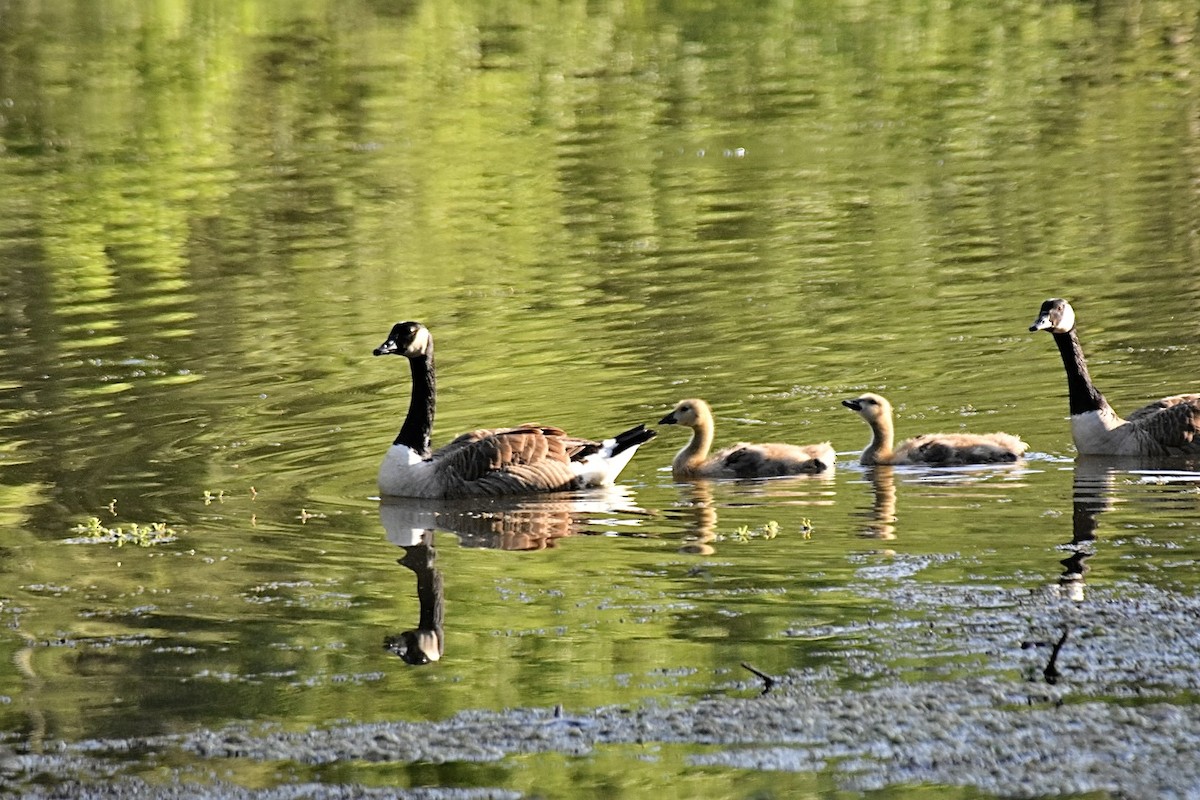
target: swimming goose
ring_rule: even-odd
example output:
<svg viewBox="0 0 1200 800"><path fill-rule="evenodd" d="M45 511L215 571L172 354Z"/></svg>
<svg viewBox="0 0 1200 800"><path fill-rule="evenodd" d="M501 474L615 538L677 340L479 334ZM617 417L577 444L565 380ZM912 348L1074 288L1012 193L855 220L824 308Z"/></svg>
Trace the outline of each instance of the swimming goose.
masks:
<svg viewBox="0 0 1200 800"><path fill-rule="evenodd" d="M872 393L866 393L857 398L842 401L843 405L859 414L872 429L873 438L860 456L860 463L867 466L880 464L887 465L921 464L942 466L1016 461L1027 450L1027 445L1017 437L1004 433L977 434L963 433L941 433L920 435L906 440L893 450L894 436L892 406L884 397Z"/></svg>
<svg viewBox="0 0 1200 800"><path fill-rule="evenodd" d="M716 478L750 478L819 473L833 467L837 456L829 443L801 446L775 443L765 444L738 443L722 449L710 457L708 453L714 437L714 422L710 406L701 399L687 399L679 402L673 410L658 422L663 425L674 424L692 428L691 440L676 456L672 464L673 477L680 480L709 477Z"/></svg>
<svg viewBox="0 0 1200 800"><path fill-rule="evenodd" d="M1129 455L1156 456L1200 454L1200 394L1190 394L1165 397L1132 413L1125 420L1118 416L1098 389L1093 385L1076 331L1074 310L1066 299L1054 298L1044 302L1030 331L1047 330L1052 334L1060 352L1067 376L1071 425L1074 443L1078 452L1085 455Z"/></svg>
<svg viewBox="0 0 1200 800"><path fill-rule="evenodd" d="M488 496L578 489L612 484L639 446L657 434L640 424L602 442L573 437L556 427L531 424L501 429L483 429L464 433L437 451L431 451L431 435L436 403L436 389L433 339L426 326L410 321L395 324L383 344L374 350L374 355L398 355L408 358L413 379L408 413L396 438L386 454L377 477L382 495L433 498Z"/></svg>

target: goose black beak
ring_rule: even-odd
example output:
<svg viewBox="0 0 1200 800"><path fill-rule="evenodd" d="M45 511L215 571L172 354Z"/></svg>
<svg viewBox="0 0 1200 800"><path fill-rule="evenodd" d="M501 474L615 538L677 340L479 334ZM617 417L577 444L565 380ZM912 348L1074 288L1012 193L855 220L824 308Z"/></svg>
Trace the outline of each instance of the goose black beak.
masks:
<svg viewBox="0 0 1200 800"><path fill-rule="evenodd" d="M1050 320L1048 314L1042 314L1035 320L1034 324L1030 326L1029 331L1032 332L1049 329L1054 325Z"/></svg>
<svg viewBox="0 0 1200 800"><path fill-rule="evenodd" d="M853 411L858 412L862 410L862 405L859 400L855 399L856 400L843 400L842 405Z"/></svg>
<svg viewBox="0 0 1200 800"><path fill-rule="evenodd" d="M662 418L657 424L662 425L670 425L677 424L677 421L674 415L673 411Z"/></svg>
<svg viewBox="0 0 1200 800"><path fill-rule="evenodd" d="M394 340L389 339L373 350L373 356L379 356L389 354L394 354L399 350Z"/></svg>

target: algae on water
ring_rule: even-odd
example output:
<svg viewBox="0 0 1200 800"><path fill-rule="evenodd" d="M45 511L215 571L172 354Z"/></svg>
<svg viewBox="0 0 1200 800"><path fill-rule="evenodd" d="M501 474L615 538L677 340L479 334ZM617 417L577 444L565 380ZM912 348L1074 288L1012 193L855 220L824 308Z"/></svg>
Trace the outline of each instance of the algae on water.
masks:
<svg viewBox="0 0 1200 800"><path fill-rule="evenodd" d="M77 525L70 530L81 535L66 542L73 544L89 544L110 543L119 547L129 544L146 547L173 541L177 538L176 531L163 522L145 524L131 523L127 526L106 527L97 517L90 517L86 523Z"/></svg>

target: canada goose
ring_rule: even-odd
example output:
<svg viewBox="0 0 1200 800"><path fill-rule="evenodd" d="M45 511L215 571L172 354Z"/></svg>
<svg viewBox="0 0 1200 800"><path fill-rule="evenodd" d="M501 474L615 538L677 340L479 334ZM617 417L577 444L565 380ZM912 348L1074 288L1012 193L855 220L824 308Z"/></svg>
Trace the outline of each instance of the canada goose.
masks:
<svg viewBox="0 0 1200 800"><path fill-rule="evenodd" d="M725 448L710 457L708 453L714 437L714 422L711 410L705 401L698 399L687 399L679 402L673 410L658 422L663 425L675 424L692 428L691 440L676 456L672 464L673 477L680 480L709 477L714 478L751 478L820 473L833 467L836 455L829 443L803 446L776 443L764 444L738 443Z"/></svg>
<svg viewBox="0 0 1200 800"><path fill-rule="evenodd" d="M1071 427L1077 452L1086 455L1159 456L1200 454L1200 394L1190 394L1165 397L1132 413L1125 420L1118 416L1098 389L1093 385L1076 331L1074 310L1066 299L1055 298L1044 301L1030 331L1049 330L1060 352L1067 376Z"/></svg>
<svg viewBox="0 0 1200 800"><path fill-rule="evenodd" d="M892 406L885 398L873 393L866 393L857 398L842 401L843 405L859 414L872 429L873 438L860 456L860 463L866 466L877 465L925 464L930 465L957 465L1015 461L1027 450L1027 445L1017 437L1004 433L977 434L963 433L924 434L905 440L893 451L894 436Z"/></svg>
<svg viewBox="0 0 1200 800"><path fill-rule="evenodd" d="M399 355L408 358L412 377L412 391L407 415L379 470L378 485L383 495L434 498L505 495L531 492L568 490L612 484L639 446L657 434L640 424L600 443L570 436L556 427L528 424L510 428L465 432L436 452L431 450L431 435L436 403L436 389L433 339L426 326L410 321L395 324L383 344L373 351L374 355Z"/></svg>

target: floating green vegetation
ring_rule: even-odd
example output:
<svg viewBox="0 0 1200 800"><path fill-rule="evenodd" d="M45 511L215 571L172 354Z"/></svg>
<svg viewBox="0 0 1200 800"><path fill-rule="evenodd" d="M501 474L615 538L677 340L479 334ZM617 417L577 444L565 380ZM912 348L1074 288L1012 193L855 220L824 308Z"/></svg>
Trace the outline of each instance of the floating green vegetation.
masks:
<svg viewBox="0 0 1200 800"><path fill-rule="evenodd" d="M173 541L177 538L175 530L161 522L146 524L131 523L127 526L106 527L97 517L90 517L86 523L74 526L71 531L81 535L66 541L73 544L88 544L111 543L119 547L129 544L146 547Z"/></svg>
<svg viewBox="0 0 1200 800"><path fill-rule="evenodd" d="M745 525L738 527L727 539L738 542L745 542L758 538L766 540L772 540L779 536L782 530L780 524L774 520L770 520L760 527L755 528ZM803 539L810 539L814 528L809 518L804 518L799 521L798 530Z"/></svg>

